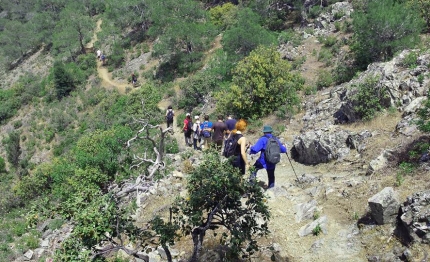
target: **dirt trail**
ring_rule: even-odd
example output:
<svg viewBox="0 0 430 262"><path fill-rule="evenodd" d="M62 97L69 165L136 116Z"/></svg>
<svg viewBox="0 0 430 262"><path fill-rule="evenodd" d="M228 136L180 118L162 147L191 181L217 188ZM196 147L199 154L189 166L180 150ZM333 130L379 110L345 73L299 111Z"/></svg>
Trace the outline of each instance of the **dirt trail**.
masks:
<svg viewBox="0 0 430 262"><path fill-rule="evenodd" d="M102 81L101 86L107 89L114 89L118 90L119 93L123 94L127 93L126 92L127 87L132 88L131 84L125 83L119 83L113 80L112 77L112 73L109 73L107 67L103 66L101 61L97 61L97 71L98 75ZM97 35L97 33L101 31L101 27L102 21L103 20L99 19L96 24L96 28L94 32L93 36L91 40L87 45L86 47L88 48L92 48L94 47L94 43L98 40Z"/></svg>

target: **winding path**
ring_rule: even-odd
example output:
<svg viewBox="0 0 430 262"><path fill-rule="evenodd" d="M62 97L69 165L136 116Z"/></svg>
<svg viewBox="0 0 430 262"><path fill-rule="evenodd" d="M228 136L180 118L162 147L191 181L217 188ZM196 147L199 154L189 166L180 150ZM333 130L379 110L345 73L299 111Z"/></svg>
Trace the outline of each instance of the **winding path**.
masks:
<svg viewBox="0 0 430 262"><path fill-rule="evenodd" d="M119 83L113 80L112 78L112 74L108 72L108 68L102 65L101 61L97 61L97 72L99 77L102 81L101 86L107 89L111 89L114 88L119 91L118 92L122 94L126 93L126 89L127 87L131 88L131 85L127 83ZM103 20L99 19L96 24L96 28L94 32L93 36L91 40L86 46L88 49L94 48L94 44L98 39L97 37L97 33L101 31L101 27L102 21Z"/></svg>

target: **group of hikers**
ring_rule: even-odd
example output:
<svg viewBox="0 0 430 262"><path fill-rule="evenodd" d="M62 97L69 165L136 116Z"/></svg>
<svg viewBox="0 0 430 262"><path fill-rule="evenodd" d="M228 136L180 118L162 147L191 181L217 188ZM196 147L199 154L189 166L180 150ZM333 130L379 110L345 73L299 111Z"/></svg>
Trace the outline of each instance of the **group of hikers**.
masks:
<svg viewBox="0 0 430 262"><path fill-rule="evenodd" d="M209 119L208 115L204 116L203 123L198 115L194 116L194 122L192 121L191 114L187 113L183 123L182 130L184 134L185 144L197 150L207 149L212 146L230 160L232 165L238 168L243 175L250 169L250 163L247 158L248 149L251 155L260 153L259 157L253 165L255 170L251 173L250 180L255 180L258 170L262 169L266 169L268 177L268 182L267 189L273 188L275 184L275 171L276 165L280 160L280 154L288 152L286 146L279 141L273 134L273 130L271 126L264 126L262 132L263 134L253 146L244 135L247 125L244 119L235 120L231 114L224 122L223 116L219 115L216 122L212 123ZM170 105L166 112L166 117L167 127L173 126L173 121L175 113Z"/></svg>

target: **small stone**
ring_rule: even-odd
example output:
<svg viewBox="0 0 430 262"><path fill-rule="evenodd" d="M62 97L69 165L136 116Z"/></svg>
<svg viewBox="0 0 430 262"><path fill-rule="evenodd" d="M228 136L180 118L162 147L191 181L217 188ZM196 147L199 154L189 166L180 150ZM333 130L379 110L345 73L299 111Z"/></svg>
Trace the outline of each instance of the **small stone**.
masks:
<svg viewBox="0 0 430 262"><path fill-rule="evenodd" d="M27 261L32 259L34 252L32 250L28 250L23 256L24 260Z"/></svg>

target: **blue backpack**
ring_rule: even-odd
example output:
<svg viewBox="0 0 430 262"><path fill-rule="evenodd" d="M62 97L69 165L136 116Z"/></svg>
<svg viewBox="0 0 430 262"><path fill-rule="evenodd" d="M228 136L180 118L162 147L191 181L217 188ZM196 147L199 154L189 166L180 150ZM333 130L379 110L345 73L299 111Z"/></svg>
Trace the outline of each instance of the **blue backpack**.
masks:
<svg viewBox="0 0 430 262"><path fill-rule="evenodd" d="M207 138L211 137L211 132L203 129L208 128L208 124L210 123L206 122L203 125L203 127L201 131L201 136L205 138Z"/></svg>

